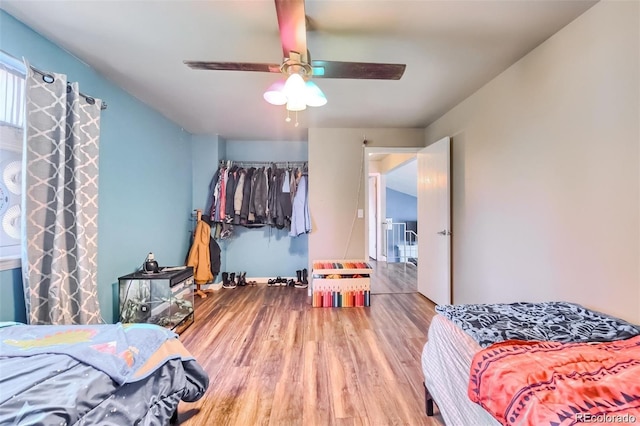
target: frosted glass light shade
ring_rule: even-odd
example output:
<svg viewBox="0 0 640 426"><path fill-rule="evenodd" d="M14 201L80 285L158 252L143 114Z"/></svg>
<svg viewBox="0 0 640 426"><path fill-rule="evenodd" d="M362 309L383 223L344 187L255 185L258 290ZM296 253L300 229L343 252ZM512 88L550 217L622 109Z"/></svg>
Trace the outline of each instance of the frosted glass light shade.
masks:
<svg viewBox="0 0 640 426"><path fill-rule="evenodd" d="M300 97L304 97L304 95L306 88L304 80L301 75L297 74L292 74L288 77L284 87L284 93L287 97L289 99Z"/></svg>
<svg viewBox="0 0 640 426"><path fill-rule="evenodd" d="M306 109L307 105L304 99L304 97L300 97L296 99L289 99L286 105L286 109L290 111L301 111Z"/></svg>
<svg viewBox="0 0 640 426"><path fill-rule="evenodd" d="M284 92L285 82L284 80L278 80L269 86L269 87L263 96L265 100L269 103L273 105L283 105L287 103L287 97Z"/></svg>
<svg viewBox="0 0 640 426"><path fill-rule="evenodd" d="M307 105L313 107L317 107L325 105L327 101L326 97L319 87L312 81L307 81L305 85L306 87L305 100Z"/></svg>
<svg viewBox="0 0 640 426"><path fill-rule="evenodd" d="M300 111L305 110L307 106L317 107L325 105L327 101L326 97L319 87L315 83L310 81L306 82L302 76L294 73L290 75L286 80L279 80L269 86L267 90L263 95L264 99L269 103L275 105L286 105L286 109L290 111Z"/></svg>

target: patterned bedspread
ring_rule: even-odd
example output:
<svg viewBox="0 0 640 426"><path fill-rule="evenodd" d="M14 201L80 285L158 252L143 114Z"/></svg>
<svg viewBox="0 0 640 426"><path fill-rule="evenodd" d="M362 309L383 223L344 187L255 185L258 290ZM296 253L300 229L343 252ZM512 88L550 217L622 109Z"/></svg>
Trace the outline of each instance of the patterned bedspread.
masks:
<svg viewBox="0 0 640 426"><path fill-rule="evenodd" d="M477 353L472 362L468 394L470 399L483 407L504 425L569 425L585 423L609 424L616 423L634 423L640 420L640 335L623 341L599 343L572 343L508 341L496 344Z"/></svg>
<svg viewBox="0 0 640 426"><path fill-rule="evenodd" d="M483 347L507 340L573 342L603 342L621 340L640 335L640 327L620 319L587 309L579 305L565 302L554 302L532 303L521 302L509 304L494 304L440 305L436 306L436 311L452 321L470 335Z"/></svg>

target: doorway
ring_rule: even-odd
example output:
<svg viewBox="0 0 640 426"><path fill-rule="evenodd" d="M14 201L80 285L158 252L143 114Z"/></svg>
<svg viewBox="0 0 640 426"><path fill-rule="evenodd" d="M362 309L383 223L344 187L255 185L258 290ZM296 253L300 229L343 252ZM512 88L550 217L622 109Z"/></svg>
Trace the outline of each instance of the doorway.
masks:
<svg viewBox="0 0 640 426"><path fill-rule="evenodd" d="M417 174L417 153L421 148L365 148L365 175L368 183L365 195L365 222L367 228L365 234L365 250L374 271L371 281L371 294L396 293L417 293Z"/></svg>

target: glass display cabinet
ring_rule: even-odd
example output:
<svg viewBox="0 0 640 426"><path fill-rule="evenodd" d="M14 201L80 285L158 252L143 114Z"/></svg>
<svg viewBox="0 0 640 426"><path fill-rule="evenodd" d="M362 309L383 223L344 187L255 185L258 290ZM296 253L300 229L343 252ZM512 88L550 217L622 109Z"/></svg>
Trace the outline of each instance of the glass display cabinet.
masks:
<svg viewBox="0 0 640 426"><path fill-rule="evenodd" d="M160 272L152 273L147 273L140 271L119 277L119 295L120 323L151 323L168 328L179 334L194 322L193 268L189 267L182 268L176 267L174 268L163 268Z"/></svg>

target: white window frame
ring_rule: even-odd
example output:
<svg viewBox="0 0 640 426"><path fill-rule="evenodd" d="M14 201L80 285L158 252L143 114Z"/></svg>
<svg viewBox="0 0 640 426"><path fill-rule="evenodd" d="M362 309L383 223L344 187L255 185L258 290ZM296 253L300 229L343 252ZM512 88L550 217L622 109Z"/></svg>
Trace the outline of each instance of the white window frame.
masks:
<svg viewBox="0 0 640 426"><path fill-rule="evenodd" d="M5 150L22 153L25 120L24 113L24 97L21 99L0 99L0 102L6 102L1 106L8 106L16 110L9 117L0 117L0 149ZM0 247L0 271L18 268L21 268L21 244L8 246ZM20 61L1 51L0 52L0 72L6 72L24 78L26 74L24 64ZM5 85L2 89L2 93L7 93L12 90ZM0 79L0 86L4 81Z"/></svg>

